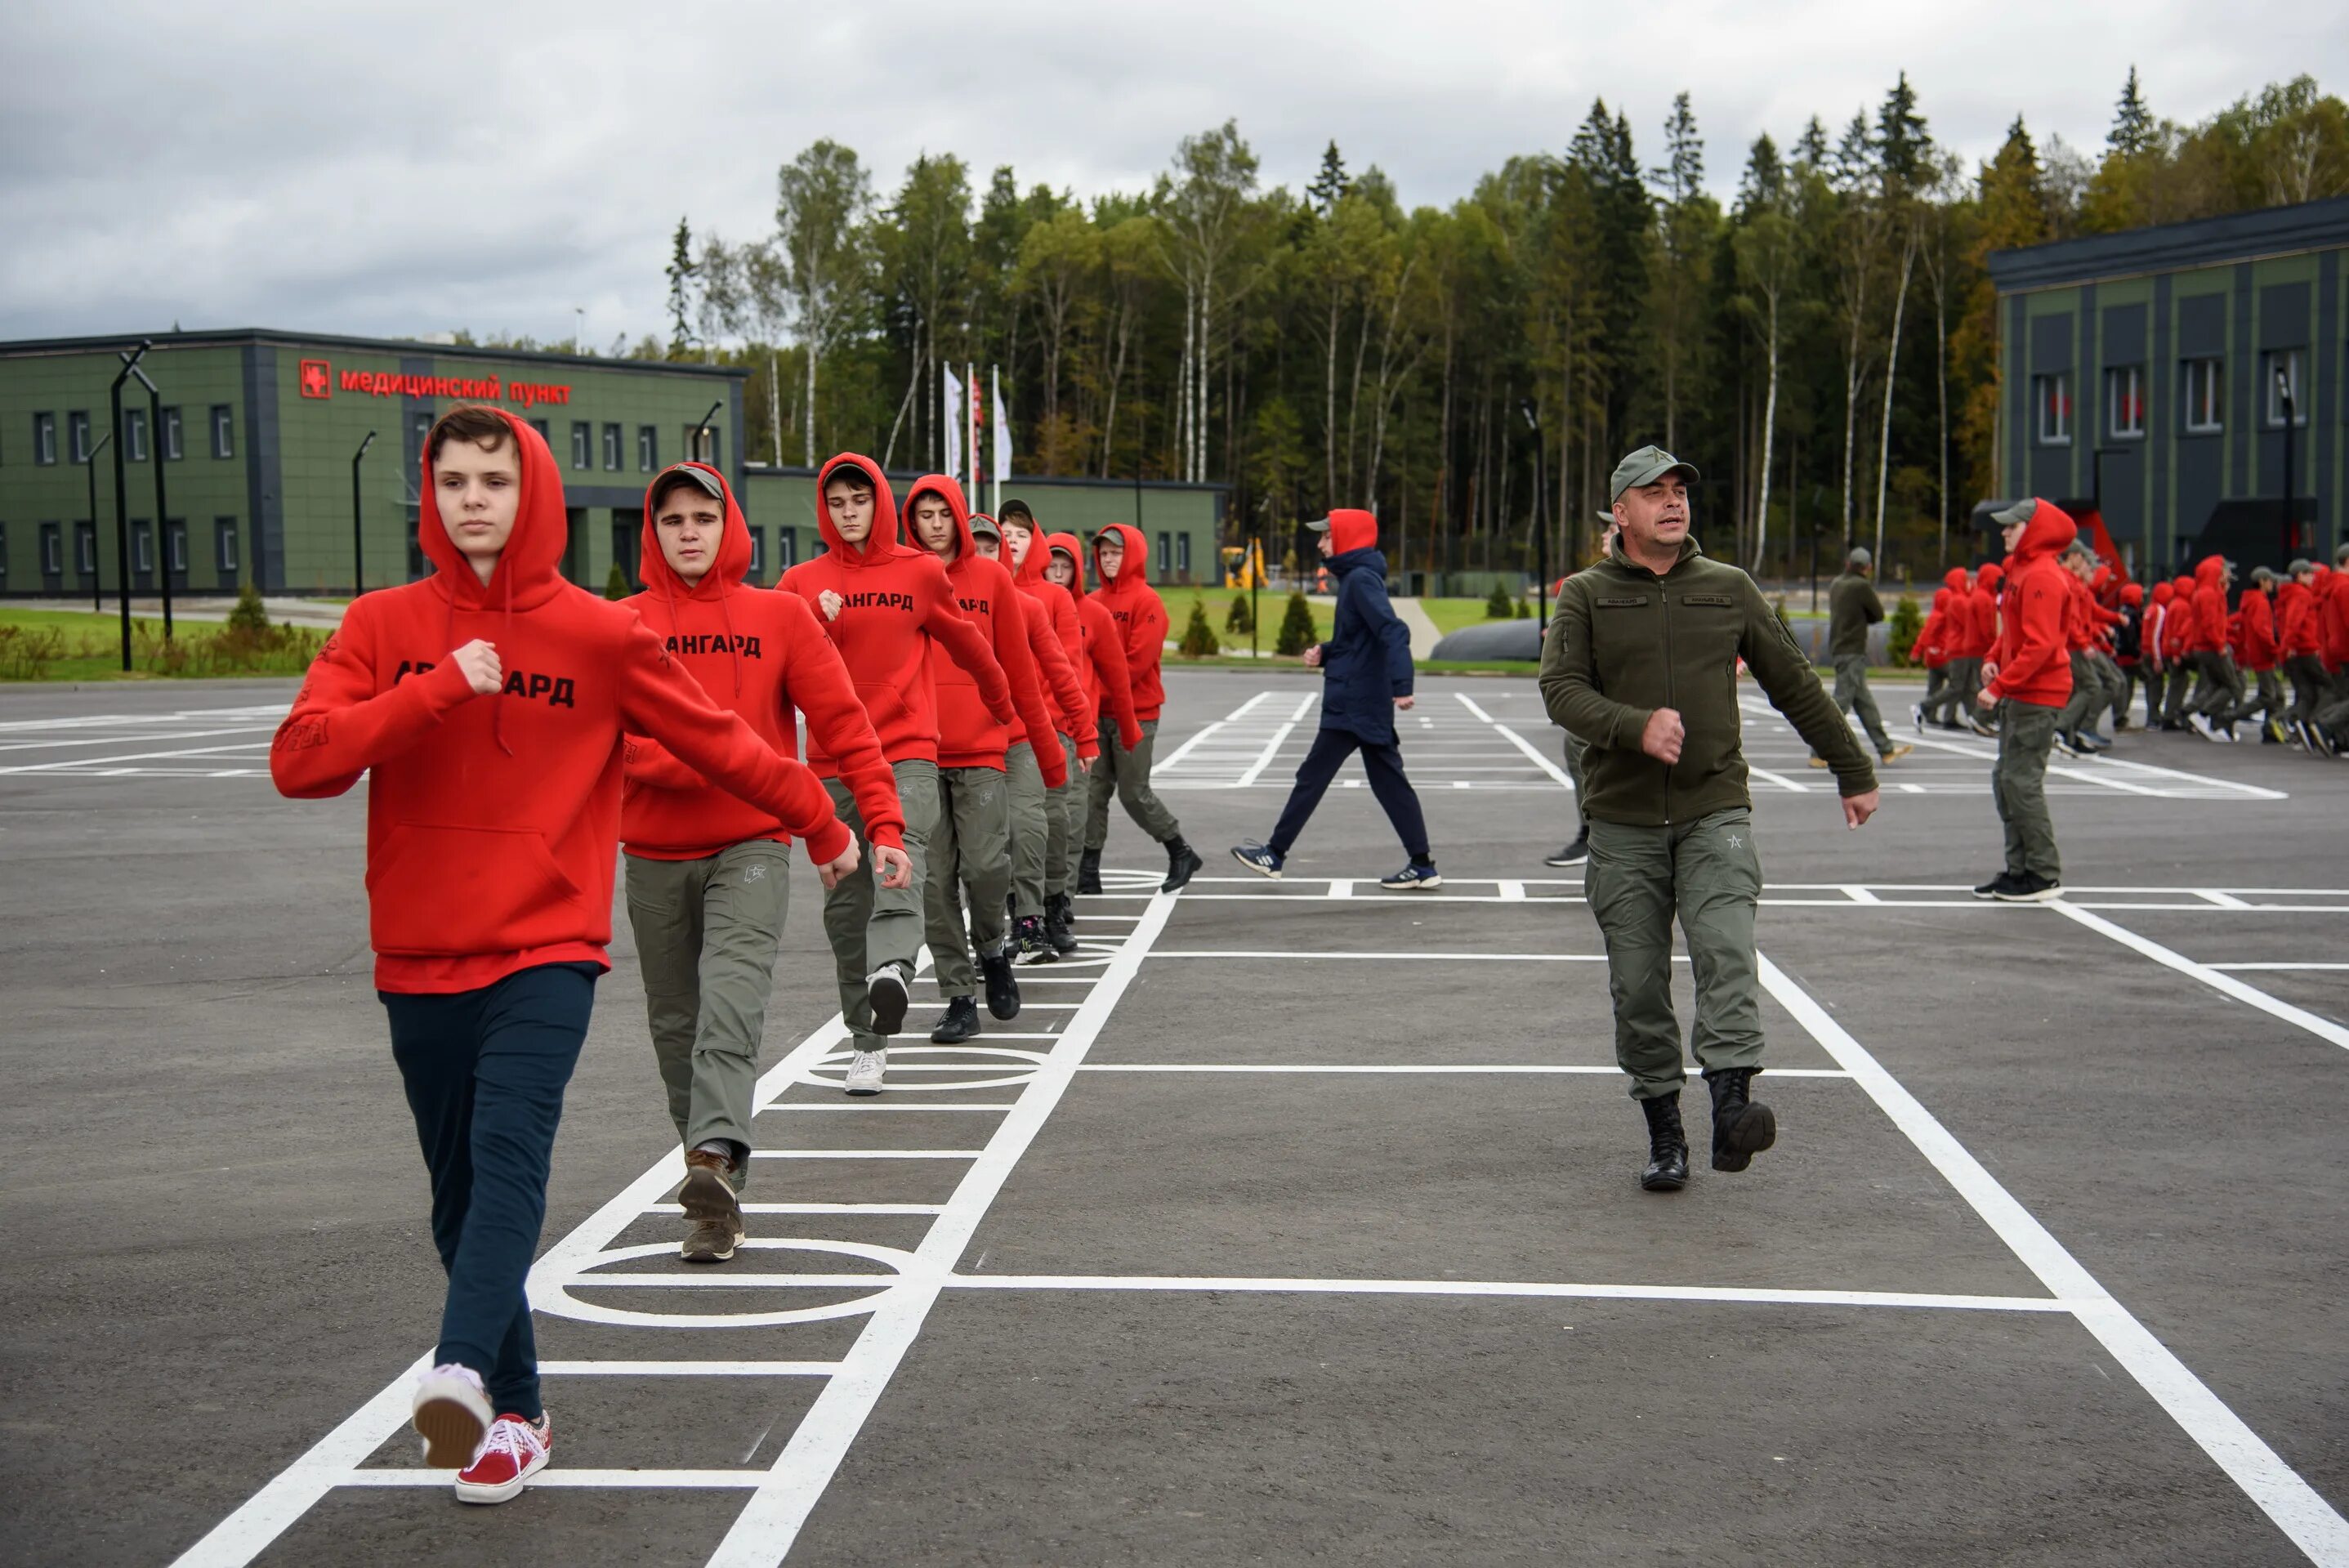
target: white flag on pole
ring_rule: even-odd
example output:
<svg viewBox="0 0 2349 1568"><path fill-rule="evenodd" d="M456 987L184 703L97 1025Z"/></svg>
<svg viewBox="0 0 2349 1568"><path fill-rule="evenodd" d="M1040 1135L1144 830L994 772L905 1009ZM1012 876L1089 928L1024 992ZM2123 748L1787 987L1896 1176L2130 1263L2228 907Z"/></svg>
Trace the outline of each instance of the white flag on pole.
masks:
<svg viewBox="0 0 2349 1568"><path fill-rule="evenodd" d="M963 382L955 376L950 368L941 367L944 384L944 415L945 450L942 472L949 475L959 475L962 470L965 420Z"/></svg>
<svg viewBox="0 0 2349 1568"><path fill-rule="evenodd" d="M1009 473L1012 458L1012 437L1000 384L999 368L990 366L990 412L993 427L993 458L991 477L995 509L999 511L1001 485Z"/></svg>

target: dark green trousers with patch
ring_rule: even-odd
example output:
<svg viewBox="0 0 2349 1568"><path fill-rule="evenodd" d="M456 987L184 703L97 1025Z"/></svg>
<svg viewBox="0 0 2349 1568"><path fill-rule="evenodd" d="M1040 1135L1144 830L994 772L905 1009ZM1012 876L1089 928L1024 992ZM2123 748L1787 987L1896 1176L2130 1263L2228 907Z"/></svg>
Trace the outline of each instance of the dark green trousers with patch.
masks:
<svg viewBox="0 0 2349 1568"><path fill-rule="evenodd" d="M1007 898L1012 885L1010 789L1007 771L982 767L947 767L940 770L939 805L929 845L930 876L925 900L925 923L940 994L948 997L974 995L978 980L971 948L989 957L1002 952L1007 930ZM969 907L968 924L965 926L964 897L967 890Z"/></svg>
<svg viewBox="0 0 2349 1568"><path fill-rule="evenodd" d="M1162 844L1180 835L1179 823L1153 790L1150 778L1158 720L1141 721L1142 742L1130 752L1118 745L1116 721L1105 714L1099 722L1099 754L1090 776L1084 847L1099 852L1105 845L1109 824L1109 803L1113 794L1133 819L1154 843Z"/></svg>
<svg viewBox="0 0 2349 1568"><path fill-rule="evenodd" d="M1040 918L1047 878L1052 803L1032 746L1025 741L1008 747L1005 762L1009 795L1010 869L1016 916ZM1057 733L1050 743L1059 744Z"/></svg>
<svg viewBox="0 0 2349 1568"><path fill-rule="evenodd" d="M1066 783L1059 789L1046 792L1047 837L1045 880L1048 894L1073 896L1079 869L1079 847L1083 833L1090 776L1080 765L1076 741L1064 735L1059 737L1066 763Z"/></svg>
<svg viewBox="0 0 2349 1568"><path fill-rule="evenodd" d="M2010 699L2000 703L1999 748L1992 778L1994 805L2003 826L2005 870L2015 875L2034 874L2052 881L2060 880L2060 861L2044 784L2057 725L2057 708Z"/></svg>
<svg viewBox="0 0 2349 1568"><path fill-rule="evenodd" d="M1636 827L1596 819L1591 822L1585 888L1606 948L1619 1065L1632 1078L1630 1096L1642 1100L1676 1094L1686 1078L1671 992L1672 926L1676 916L1687 943L1697 993L1690 1049L1703 1071L1760 1067L1763 1045L1754 925L1762 879L1749 809L1740 807L1709 815L1689 824Z"/></svg>
<svg viewBox="0 0 2349 1568"><path fill-rule="evenodd" d="M1889 750L1892 743L1883 723L1867 678L1867 659L1864 653L1835 656L1834 660L1834 699L1838 709L1857 717L1879 756Z"/></svg>
<svg viewBox="0 0 2349 1568"><path fill-rule="evenodd" d="M649 1030L672 1120L685 1148L720 1138L750 1149L754 1092L776 953L789 904L790 846L753 839L702 858L667 861L624 855L628 915L644 982ZM749 1160L737 1159L731 1183L741 1191Z"/></svg>
<svg viewBox="0 0 2349 1568"><path fill-rule="evenodd" d="M861 854L859 868L826 893L823 916L826 936L833 952L843 1014L858 1052L885 1047L888 1039L874 1032L865 978L883 963L899 963L910 977L923 940L923 898L928 870L927 842L938 812L938 767L933 761L913 759L892 764L905 823L903 844L912 863L912 885L900 890L881 888L862 819L848 786L836 778L824 781L838 818L854 833Z"/></svg>

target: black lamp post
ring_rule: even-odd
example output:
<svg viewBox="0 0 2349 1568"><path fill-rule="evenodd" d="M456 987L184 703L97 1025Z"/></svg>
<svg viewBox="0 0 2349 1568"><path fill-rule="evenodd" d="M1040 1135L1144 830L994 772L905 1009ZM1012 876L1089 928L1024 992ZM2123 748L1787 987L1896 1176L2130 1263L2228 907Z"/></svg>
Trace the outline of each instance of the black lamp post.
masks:
<svg viewBox="0 0 2349 1568"><path fill-rule="evenodd" d="M1535 441L1536 483L1533 510L1533 529L1535 536L1537 609L1537 635L1547 626L1547 533L1543 525L1543 507L1545 484L1544 443L1534 401L1529 398L1520 400L1520 412Z"/></svg>
<svg viewBox="0 0 2349 1568"><path fill-rule="evenodd" d="M155 535L158 551L158 576L165 642L171 641L174 635L171 577L171 543L166 498L164 426L159 389L143 370L134 367L132 372L149 390L150 409L150 459L154 472L156 504Z"/></svg>
<svg viewBox="0 0 2349 1568"><path fill-rule="evenodd" d="M364 593L363 569L362 499L360 473L362 461L378 433L371 429L367 434L354 454L351 464L352 480L354 569L353 592L354 598Z"/></svg>
<svg viewBox="0 0 2349 1568"><path fill-rule="evenodd" d="M102 611L102 577L98 569L98 564L97 550L98 529L95 463L98 454L113 438L113 431L109 431L101 436L84 459L88 489L88 507L90 519L92 548L93 611Z"/></svg>
<svg viewBox="0 0 2349 1568"><path fill-rule="evenodd" d="M127 674L131 669L130 561L124 451L125 443L117 441L113 463L118 533L118 579L119 607L121 668ZM112 382L109 393L113 431L122 430L122 384L136 369L139 360L152 344L143 339L135 350L119 351L124 367Z"/></svg>

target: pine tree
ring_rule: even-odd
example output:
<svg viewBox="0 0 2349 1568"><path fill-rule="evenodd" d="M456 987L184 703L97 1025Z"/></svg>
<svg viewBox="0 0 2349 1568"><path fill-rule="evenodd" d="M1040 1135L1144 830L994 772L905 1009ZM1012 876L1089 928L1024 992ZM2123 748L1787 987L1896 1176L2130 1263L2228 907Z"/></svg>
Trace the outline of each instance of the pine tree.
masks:
<svg viewBox="0 0 2349 1568"><path fill-rule="evenodd" d="M1496 580L1485 607L1485 619L1489 620L1511 619L1514 615L1512 601L1502 584Z"/></svg>
<svg viewBox="0 0 2349 1568"><path fill-rule="evenodd" d="M1876 140L1879 168L1888 188L1901 192L1913 192L1925 182L1932 165L1933 141L1923 118L1917 112L1918 98L1903 72L1879 109Z"/></svg>
<svg viewBox="0 0 2349 1568"><path fill-rule="evenodd" d="M1319 173L1306 191L1309 205L1325 220L1330 216L1337 202L1351 187L1338 144L1332 139L1326 147Z"/></svg>
<svg viewBox="0 0 2349 1568"><path fill-rule="evenodd" d="M628 597L630 591L626 573L621 564L616 561L609 571L604 595L606 600L616 601Z"/></svg>
<svg viewBox="0 0 2349 1568"><path fill-rule="evenodd" d="M1195 659L1211 658L1221 651L1219 642L1208 622L1203 597L1195 597L1186 627L1178 645L1178 649L1183 656Z"/></svg>
<svg viewBox="0 0 2349 1568"><path fill-rule="evenodd" d="M1898 599L1889 618L1888 641L1889 660L1893 668L1906 669L1910 667L1909 654L1921 630L1922 618L1917 599L1913 595L1904 594Z"/></svg>
<svg viewBox="0 0 2349 1568"><path fill-rule="evenodd" d="M1301 588L1289 595L1282 622L1277 636L1275 652L1286 656L1300 656L1319 640L1310 607Z"/></svg>
<svg viewBox="0 0 2349 1568"><path fill-rule="evenodd" d="M691 253L691 235L688 221L682 216L674 234L672 258L665 272L669 283L667 306L673 327L668 357L678 360L687 357L694 341L690 322L692 312L691 282L700 270Z"/></svg>
<svg viewBox="0 0 2349 1568"><path fill-rule="evenodd" d="M1254 631L1254 620L1248 595L1244 592L1234 595L1226 617L1226 629L1237 635L1247 635Z"/></svg>
<svg viewBox="0 0 2349 1568"><path fill-rule="evenodd" d="M2116 107L2116 117L2107 140L2108 150L2125 158L2132 158L2154 150L2159 138L2156 122L2142 96L2137 67L2132 64Z"/></svg>

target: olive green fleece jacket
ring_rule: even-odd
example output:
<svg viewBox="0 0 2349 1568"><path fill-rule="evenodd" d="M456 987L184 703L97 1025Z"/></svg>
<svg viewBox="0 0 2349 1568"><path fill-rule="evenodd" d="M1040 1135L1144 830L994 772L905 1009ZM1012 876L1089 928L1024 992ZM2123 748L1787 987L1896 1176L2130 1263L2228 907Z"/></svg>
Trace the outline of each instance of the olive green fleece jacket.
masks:
<svg viewBox="0 0 2349 1568"><path fill-rule="evenodd" d="M1832 580L1829 590L1829 657L1865 655L1868 650L1868 627L1885 618L1884 607L1869 577L1847 571Z"/></svg>
<svg viewBox="0 0 2349 1568"><path fill-rule="evenodd" d="M1662 577L1629 559L1619 542L1605 561L1566 580L1545 645L1538 682L1550 720L1586 741L1584 811L1590 818L1635 826L1692 822L1713 812L1751 805L1742 747L1735 666L1742 657L1771 702L1832 767L1843 796L1876 789L1873 763L1786 629L1744 571L1706 559L1692 538ZM1642 752L1640 740L1652 712L1667 706L1679 711L1686 732L1680 762L1668 765Z"/></svg>

